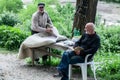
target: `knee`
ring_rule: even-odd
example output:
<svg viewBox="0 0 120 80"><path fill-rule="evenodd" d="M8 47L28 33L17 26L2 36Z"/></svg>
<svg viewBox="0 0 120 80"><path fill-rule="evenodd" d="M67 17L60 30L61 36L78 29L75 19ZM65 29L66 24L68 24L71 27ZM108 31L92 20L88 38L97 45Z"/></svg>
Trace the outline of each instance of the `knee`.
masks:
<svg viewBox="0 0 120 80"><path fill-rule="evenodd" d="M62 54L65 56L67 56L71 54L71 51L66 51Z"/></svg>
<svg viewBox="0 0 120 80"><path fill-rule="evenodd" d="M69 53L65 51L62 56L67 56L68 54Z"/></svg>

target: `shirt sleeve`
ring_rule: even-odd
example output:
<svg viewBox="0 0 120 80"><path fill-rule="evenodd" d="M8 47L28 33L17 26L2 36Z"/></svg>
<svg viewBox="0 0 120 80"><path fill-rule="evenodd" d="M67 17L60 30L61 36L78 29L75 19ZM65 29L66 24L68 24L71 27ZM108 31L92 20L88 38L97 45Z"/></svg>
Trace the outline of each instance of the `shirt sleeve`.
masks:
<svg viewBox="0 0 120 80"><path fill-rule="evenodd" d="M85 35L83 34L79 40L74 43L76 44L72 47L74 48L78 46L80 46L81 42L81 40L83 40Z"/></svg>
<svg viewBox="0 0 120 80"><path fill-rule="evenodd" d="M50 17L49 16L47 12L47 23L51 24L52 26L53 24Z"/></svg>

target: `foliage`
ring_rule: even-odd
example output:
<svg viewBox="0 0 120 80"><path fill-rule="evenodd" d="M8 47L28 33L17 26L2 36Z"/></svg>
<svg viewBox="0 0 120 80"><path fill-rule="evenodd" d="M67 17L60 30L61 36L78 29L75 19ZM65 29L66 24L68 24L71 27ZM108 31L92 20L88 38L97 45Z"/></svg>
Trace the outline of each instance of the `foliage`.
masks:
<svg viewBox="0 0 120 80"><path fill-rule="evenodd" d="M48 13L49 12L51 16L54 16L52 17L51 17L54 24L57 28L61 34L66 36L69 37L71 36L72 25L73 17L74 7L71 6L73 5L69 3L67 4L63 6L62 6L58 4L57 4L56 8L57 6L56 10L53 11L55 12L50 12L50 9L48 9Z"/></svg>
<svg viewBox="0 0 120 80"><path fill-rule="evenodd" d="M103 78L100 80L120 80L120 61L119 63L120 59L120 57L119 59L120 55L118 54L109 53L105 53L102 55L98 55L96 56L96 60L99 61L100 64L99 65L97 69L97 74L100 78L101 77Z"/></svg>
<svg viewBox="0 0 120 80"><path fill-rule="evenodd" d="M47 5L45 6L54 4L58 3L58 0L33 0L33 2L39 4L37 3L44 2L45 4Z"/></svg>
<svg viewBox="0 0 120 80"><path fill-rule="evenodd" d="M10 11L11 12L12 11L16 13L16 12L20 12L18 11L22 8L23 2L22 4L22 0L0 0L0 13L1 13L5 10L6 11Z"/></svg>
<svg viewBox="0 0 120 80"><path fill-rule="evenodd" d="M9 50L15 50L19 48L21 43L22 43L22 42L29 34L30 33L26 33L21 30L20 29L7 26L0 26L0 36L1 34L0 39L0 47L5 48L7 48Z"/></svg>
<svg viewBox="0 0 120 80"><path fill-rule="evenodd" d="M101 24L101 15L98 13L97 12L95 19L95 25L98 26Z"/></svg>
<svg viewBox="0 0 120 80"><path fill-rule="evenodd" d="M0 15L0 25L15 26L14 25L20 22L18 18L17 14L16 14L12 12L5 12L5 11L1 14Z"/></svg>
<svg viewBox="0 0 120 80"><path fill-rule="evenodd" d="M62 51L55 49L51 48L51 53L59 55L61 55L61 53Z"/></svg>
<svg viewBox="0 0 120 80"><path fill-rule="evenodd" d="M101 50L104 52L119 52L120 50L120 33L119 29L120 31L120 26L112 26L106 27L103 25L99 25L97 29L98 34L99 33L101 40Z"/></svg>
<svg viewBox="0 0 120 80"><path fill-rule="evenodd" d="M28 8L25 8L21 9L19 13L18 12L19 18L23 23L25 20L31 20L32 15L37 9L37 5L33 4L31 4L26 7Z"/></svg>

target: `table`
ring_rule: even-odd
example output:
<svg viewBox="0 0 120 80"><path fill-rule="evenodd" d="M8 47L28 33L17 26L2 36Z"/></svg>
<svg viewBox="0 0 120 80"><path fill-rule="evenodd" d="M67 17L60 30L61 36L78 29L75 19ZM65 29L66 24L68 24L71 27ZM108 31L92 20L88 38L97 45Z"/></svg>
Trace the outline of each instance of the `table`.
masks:
<svg viewBox="0 0 120 80"><path fill-rule="evenodd" d="M57 50L67 50L67 49L72 49L72 46L70 46L64 43L64 41L57 42L53 44L47 45L47 46L44 46L44 48L53 48L53 49L57 49ZM61 56L53 54L50 52L50 50L47 51L46 50L43 50L41 49L42 51L44 51L45 53L49 55L49 61L51 61L50 56L55 56L55 57L58 57L61 58ZM36 49L40 49L40 47L37 47L37 48L31 48L32 49L32 64L34 66L34 54L35 54L35 51ZM43 47L43 46L42 47Z"/></svg>

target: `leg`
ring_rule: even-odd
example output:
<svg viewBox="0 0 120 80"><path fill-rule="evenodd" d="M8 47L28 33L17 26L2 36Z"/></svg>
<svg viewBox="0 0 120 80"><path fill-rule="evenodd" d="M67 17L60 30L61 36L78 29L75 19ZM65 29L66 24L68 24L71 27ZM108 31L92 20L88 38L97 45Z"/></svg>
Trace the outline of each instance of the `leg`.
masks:
<svg viewBox="0 0 120 80"><path fill-rule="evenodd" d="M46 64L48 58L48 54L43 56L42 55L42 60L43 64ZM49 53L50 53L50 48L46 47L48 48L42 48ZM49 59L50 61L50 57L49 55Z"/></svg>
<svg viewBox="0 0 120 80"><path fill-rule="evenodd" d="M71 79L72 73L72 66L73 65L69 64L69 80Z"/></svg>
<svg viewBox="0 0 120 80"><path fill-rule="evenodd" d="M40 64L39 59L40 58L36 58L34 59L37 64ZM31 30L31 33L32 35L38 33L38 32ZM33 51L33 55L36 55L34 53L34 49ZM32 63L34 62L33 60Z"/></svg>
<svg viewBox="0 0 120 80"><path fill-rule="evenodd" d="M71 57L75 55L73 52L74 51L65 51L62 56L62 58L60 62L60 63L57 68L59 69L57 70L62 70L67 69L70 61Z"/></svg>
<svg viewBox="0 0 120 80"><path fill-rule="evenodd" d="M60 62L60 63L57 68L59 72L60 70L63 76L61 80L68 80L68 68L70 60L71 57L75 55L73 51L65 51L62 56L62 58Z"/></svg>
<svg viewBox="0 0 120 80"><path fill-rule="evenodd" d="M42 55L42 60L44 64L47 60L48 55L44 55L43 57Z"/></svg>
<svg viewBox="0 0 120 80"><path fill-rule="evenodd" d="M71 56L70 64L83 63L84 62L84 58L80 56L73 56L72 58Z"/></svg>

